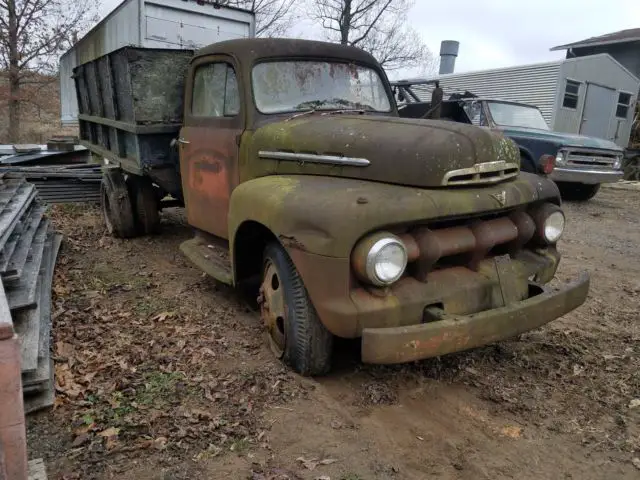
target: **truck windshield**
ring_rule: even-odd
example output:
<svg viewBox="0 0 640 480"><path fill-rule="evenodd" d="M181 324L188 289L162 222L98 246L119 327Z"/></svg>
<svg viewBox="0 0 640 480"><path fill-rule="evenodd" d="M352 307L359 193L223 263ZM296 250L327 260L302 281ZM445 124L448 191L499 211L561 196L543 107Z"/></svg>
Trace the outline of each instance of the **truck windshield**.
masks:
<svg viewBox="0 0 640 480"><path fill-rule="evenodd" d="M487 102L492 117L495 123L500 126L506 126L532 128L543 130L550 130L541 113L537 108L524 105L495 102Z"/></svg>
<svg viewBox="0 0 640 480"><path fill-rule="evenodd" d="M267 114L315 110L360 110L386 112L391 111L391 105L382 80L375 70L353 64L321 61L275 61L260 63L253 68L252 76L253 88L256 106L260 112Z"/></svg>

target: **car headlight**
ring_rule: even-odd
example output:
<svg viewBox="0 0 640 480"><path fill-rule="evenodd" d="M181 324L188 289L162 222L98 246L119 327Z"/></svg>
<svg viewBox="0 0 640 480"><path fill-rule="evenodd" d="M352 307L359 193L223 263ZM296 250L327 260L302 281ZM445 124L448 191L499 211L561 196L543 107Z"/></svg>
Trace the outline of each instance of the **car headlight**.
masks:
<svg viewBox="0 0 640 480"><path fill-rule="evenodd" d="M559 240L563 233L565 225L565 219L564 215L561 211L557 211L552 213L548 216L544 222L544 233L543 233L545 241L550 244L556 243Z"/></svg>
<svg viewBox="0 0 640 480"><path fill-rule="evenodd" d="M557 205L549 203L544 203L533 208L529 213L534 221L536 228L535 238L539 244L547 245L557 243L563 233L565 226L565 217L563 212Z"/></svg>
<svg viewBox="0 0 640 480"><path fill-rule="evenodd" d="M388 286L400 279L406 268L408 260L407 250L403 242L395 235L385 232L380 232L364 238L356 246L352 255L352 264L356 273L361 280L376 286Z"/></svg>
<svg viewBox="0 0 640 480"><path fill-rule="evenodd" d="M614 162L613 167L616 170L621 168L622 164L622 156L617 156Z"/></svg>
<svg viewBox="0 0 640 480"><path fill-rule="evenodd" d="M556 159L555 163L558 165L563 164L565 160L565 153L562 151L558 151L557 156L556 154Z"/></svg>

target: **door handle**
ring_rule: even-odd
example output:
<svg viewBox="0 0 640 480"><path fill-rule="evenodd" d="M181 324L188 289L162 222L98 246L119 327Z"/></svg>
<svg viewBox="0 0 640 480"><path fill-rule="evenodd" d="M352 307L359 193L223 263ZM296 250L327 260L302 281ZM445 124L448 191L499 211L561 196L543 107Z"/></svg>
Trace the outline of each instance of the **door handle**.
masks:
<svg viewBox="0 0 640 480"><path fill-rule="evenodd" d="M179 138L178 139L178 143L183 144L190 144L191 142L181 137Z"/></svg>

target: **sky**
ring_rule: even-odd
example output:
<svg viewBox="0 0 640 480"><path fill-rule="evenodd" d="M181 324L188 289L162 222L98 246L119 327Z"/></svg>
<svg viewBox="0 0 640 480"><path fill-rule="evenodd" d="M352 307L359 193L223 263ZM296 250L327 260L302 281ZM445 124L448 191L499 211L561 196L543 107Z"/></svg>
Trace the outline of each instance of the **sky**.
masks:
<svg viewBox="0 0 640 480"><path fill-rule="evenodd" d="M503 67L555 60L564 58L565 51L549 52L552 47L627 28L640 28L640 0L538 0L525 2L519 0L415 0L415 4L408 16L410 24L420 35L434 56L438 57L441 40L459 40L460 46L455 71L461 72ZM300 31L309 32L316 39L322 34L317 29L303 21L294 36L306 36ZM103 0L101 11L103 16L117 6L122 0ZM406 70L391 74L393 78L413 76L421 72Z"/></svg>

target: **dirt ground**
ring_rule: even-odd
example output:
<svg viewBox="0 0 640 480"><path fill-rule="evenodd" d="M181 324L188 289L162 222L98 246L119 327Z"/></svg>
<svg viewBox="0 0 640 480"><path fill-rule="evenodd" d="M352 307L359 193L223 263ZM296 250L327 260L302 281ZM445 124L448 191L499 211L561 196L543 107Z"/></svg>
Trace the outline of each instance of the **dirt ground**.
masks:
<svg viewBox="0 0 640 480"><path fill-rule="evenodd" d="M122 242L106 236L96 209L57 208L53 215L58 229L66 235L54 286L54 342L58 393L55 409L28 418L29 458L45 458L50 478L321 480L415 479L435 478L454 479L640 479L640 247L640 192L603 188L596 198L584 204L565 204L569 226L560 247L564 255L557 282L565 281L584 268L592 273L591 293L585 306L540 330L486 348L404 366L376 367L359 363L356 342L339 343L333 373L322 379L302 379L272 359L253 304L236 292L204 276L181 256L177 246L192 235L178 210L163 214L164 234Z"/></svg>

